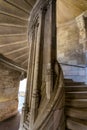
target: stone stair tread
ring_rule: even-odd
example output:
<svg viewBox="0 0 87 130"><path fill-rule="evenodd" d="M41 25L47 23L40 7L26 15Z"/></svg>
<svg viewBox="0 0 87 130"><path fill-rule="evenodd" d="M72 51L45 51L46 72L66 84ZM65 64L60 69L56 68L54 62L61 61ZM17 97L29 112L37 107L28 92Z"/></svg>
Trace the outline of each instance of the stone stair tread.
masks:
<svg viewBox="0 0 87 130"><path fill-rule="evenodd" d="M87 85L81 82L80 83L78 82L67 82L69 81L65 82L65 105L66 121L66 129L71 130L87 130Z"/></svg>
<svg viewBox="0 0 87 130"><path fill-rule="evenodd" d="M66 99L87 99L87 92L66 92L65 97L66 95Z"/></svg>
<svg viewBox="0 0 87 130"><path fill-rule="evenodd" d="M67 127L68 129L77 130L87 130L87 121L79 120L77 119L67 118L66 125L67 123Z"/></svg>
<svg viewBox="0 0 87 130"><path fill-rule="evenodd" d="M73 80L71 79L66 78L65 80L64 78L64 82L73 82Z"/></svg>
<svg viewBox="0 0 87 130"><path fill-rule="evenodd" d="M65 89L67 87L87 87L87 84L81 84L79 85L74 86L72 85L69 86L65 85Z"/></svg>
<svg viewBox="0 0 87 130"><path fill-rule="evenodd" d="M79 108L87 108L87 99L75 99L69 100L71 99L66 99L65 104L66 102L66 106Z"/></svg>
<svg viewBox="0 0 87 130"><path fill-rule="evenodd" d="M78 109L74 108L66 108L66 115L70 117L81 119L87 120L87 108L85 109L84 109L76 108Z"/></svg>
<svg viewBox="0 0 87 130"><path fill-rule="evenodd" d="M85 93L87 93L87 91L76 91L74 92L66 92L67 94L70 93L74 94L77 93L82 93L80 94Z"/></svg>
<svg viewBox="0 0 87 130"><path fill-rule="evenodd" d="M86 85L82 85L80 86L66 86L65 89L66 92L70 92L71 90L71 92L76 91L87 91L87 86Z"/></svg>
<svg viewBox="0 0 87 130"><path fill-rule="evenodd" d="M86 85L85 84L81 82L82 83L78 82L70 82L72 83L68 82L65 82L65 86L75 86L80 85L78 86L82 85Z"/></svg>
<svg viewBox="0 0 87 130"><path fill-rule="evenodd" d="M87 100L87 99L71 99L73 100L69 99L66 99L66 101L77 101L81 102L79 101L86 102Z"/></svg>

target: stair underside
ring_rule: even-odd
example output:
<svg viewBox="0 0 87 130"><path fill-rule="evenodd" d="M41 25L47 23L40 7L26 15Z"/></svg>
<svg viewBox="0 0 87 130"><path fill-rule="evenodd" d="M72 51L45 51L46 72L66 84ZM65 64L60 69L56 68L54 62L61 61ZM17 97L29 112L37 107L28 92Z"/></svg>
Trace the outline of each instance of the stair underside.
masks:
<svg viewBox="0 0 87 130"><path fill-rule="evenodd" d="M67 118L67 122L66 123L68 128L74 130L87 130L87 121L75 120L76 119Z"/></svg>
<svg viewBox="0 0 87 130"><path fill-rule="evenodd" d="M65 102L66 108L65 106L66 122L66 129L69 130L87 130L87 85L80 83L74 82L70 80L69 79L69 83L68 80L65 82Z"/></svg>

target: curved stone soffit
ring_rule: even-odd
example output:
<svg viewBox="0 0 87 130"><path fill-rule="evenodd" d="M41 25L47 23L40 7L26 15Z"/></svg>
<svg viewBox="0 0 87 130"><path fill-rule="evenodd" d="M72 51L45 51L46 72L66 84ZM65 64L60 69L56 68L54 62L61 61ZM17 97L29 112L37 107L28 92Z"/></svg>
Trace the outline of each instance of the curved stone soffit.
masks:
<svg viewBox="0 0 87 130"><path fill-rule="evenodd" d="M22 67L27 68L28 56L28 48L29 50L28 43L28 37L27 39L28 34L27 32L28 20L30 13L31 10L36 1L37 0L0 0L0 53L2 54L8 58L12 60L16 63L17 63L22 66Z"/></svg>

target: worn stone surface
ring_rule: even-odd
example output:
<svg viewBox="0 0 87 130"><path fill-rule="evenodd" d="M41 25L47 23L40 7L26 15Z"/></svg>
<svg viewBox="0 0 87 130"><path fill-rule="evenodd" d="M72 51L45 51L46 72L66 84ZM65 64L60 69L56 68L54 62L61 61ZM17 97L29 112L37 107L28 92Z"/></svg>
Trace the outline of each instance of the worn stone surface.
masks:
<svg viewBox="0 0 87 130"><path fill-rule="evenodd" d="M62 127L65 128L64 123L64 113L59 116L57 115L55 118L55 112L57 109L60 114L60 111L64 111L63 107L64 107L64 100L61 100L64 95L63 82L63 78L62 71L58 62L57 63L56 52L57 51L56 44L56 16L55 18L56 12L56 1L49 0L43 1L45 0L39 0L35 7L31 13L31 16L29 22L29 63L28 74L28 78L27 83L28 81L27 88L28 92L26 94L25 108L28 108L23 110L22 121L21 123L23 124L20 129L33 130L55 130L59 129L61 130ZM58 120L58 126L55 121L56 120ZM60 108L61 104L63 104L62 108ZM59 125L59 124L63 124L64 125Z"/></svg>
<svg viewBox="0 0 87 130"><path fill-rule="evenodd" d="M17 113L16 115L2 122L0 122L0 130L18 130L19 129L20 119L20 113Z"/></svg>
<svg viewBox="0 0 87 130"><path fill-rule="evenodd" d="M57 53L58 59L61 63L65 63L75 65L84 65L85 63L86 58L85 56L85 52L83 50L84 45L80 43L79 42L79 30L77 26L77 24L75 21L67 25L66 23L65 25L58 28L57 37L57 51L58 51Z"/></svg>
<svg viewBox="0 0 87 130"><path fill-rule="evenodd" d="M74 80L72 81L83 82L87 83L87 75L86 68L84 67L71 66L67 65L69 66L65 65L61 65L63 70L64 77L69 79L73 79Z"/></svg>
<svg viewBox="0 0 87 130"><path fill-rule="evenodd" d="M11 69L12 68L9 68L3 64L1 62L0 65L0 121L1 121L16 114L17 113L18 103L18 93L20 78L20 73L16 71Z"/></svg>
<svg viewBox="0 0 87 130"><path fill-rule="evenodd" d="M87 11L86 11L71 21L67 23L59 25L58 27L57 25L57 50L58 50L57 54L58 56L58 60L63 63L66 63L74 65L86 65L87 63L87 57L86 59L87 55Z"/></svg>
<svg viewBox="0 0 87 130"><path fill-rule="evenodd" d="M85 82L86 82L87 77L86 74L86 68L85 68L87 64L87 34L87 11L86 11L80 15L74 19L74 20L67 23L63 24L57 28L57 58L60 63L63 63L62 66L63 71L65 78L70 78L74 80L74 81ZM77 66L74 66L75 65Z"/></svg>
<svg viewBox="0 0 87 130"><path fill-rule="evenodd" d="M63 24L59 26L58 25L57 32L57 51L58 59L60 62L74 65L86 65L87 63L87 36L87 11L86 11L80 15L74 19L74 20L67 23Z"/></svg>
<svg viewBox="0 0 87 130"><path fill-rule="evenodd" d="M71 0L65 1L67 0L57 0L57 11L58 9L57 14L57 23L61 24L62 23L68 22L72 20L76 17L82 13L83 13L83 11L87 10L87 4L85 0L76 0L78 1Z"/></svg>

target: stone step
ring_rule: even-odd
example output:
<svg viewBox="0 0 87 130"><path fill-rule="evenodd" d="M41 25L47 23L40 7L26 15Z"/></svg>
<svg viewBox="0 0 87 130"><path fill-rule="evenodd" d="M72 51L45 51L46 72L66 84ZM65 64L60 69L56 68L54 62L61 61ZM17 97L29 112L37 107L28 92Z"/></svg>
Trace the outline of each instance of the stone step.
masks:
<svg viewBox="0 0 87 130"><path fill-rule="evenodd" d="M64 82L73 82L73 80L71 79L64 79Z"/></svg>
<svg viewBox="0 0 87 130"><path fill-rule="evenodd" d="M78 86L66 86L65 89L66 93L67 92L80 91L87 91L87 86L85 85L82 85Z"/></svg>
<svg viewBox="0 0 87 130"><path fill-rule="evenodd" d="M72 82L67 82L65 87L65 102L66 108L65 106L66 120L66 129L71 130L87 130L87 85L86 85L83 83L74 82L70 83Z"/></svg>
<svg viewBox="0 0 87 130"><path fill-rule="evenodd" d="M66 113L66 116L79 119L87 120L87 107L86 109L82 109L78 108L77 109L73 108L67 108L65 109Z"/></svg>
<svg viewBox="0 0 87 130"><path fill-rule="evenodd" d="M87 99L87 91L81 92L76 92L78 91L74 92L66 92L65 97L66 95L66 99Z"/></svg>
<svg viewBox="0 0 87 130"><path fill-rule="evenodd" d="M66 124L68 129L75 130L87 130L87 121L83 121L69 118L67 118Z"/></svg>
<svg viewBox="0 0 87 130"><path fill-rule="evenodd" d="M73 84L71 83L76 84L84 84L84 82L73 81L73 79L64 79L64 83L67 84L65 83L69 84Z"/></svg>
<svg viewBox="0 0 87 130"><path fill-rule="evenodd" d="M69 100L71 99L66 99L66 101L65 102L67 107L71 107L82 108L87 108L87 99L73 99Z"/></svg>
<svg viewBox="0 0 87 130"><path fill-rule="evenodd" d="M65 86L73 86L80 85L84 85L84 83L82 82L65 82L65 84L64 82Z"/></svg>

